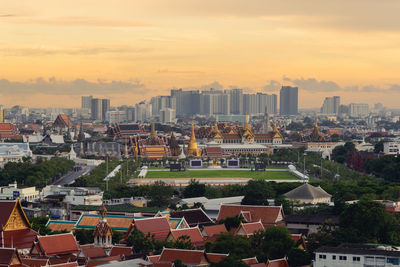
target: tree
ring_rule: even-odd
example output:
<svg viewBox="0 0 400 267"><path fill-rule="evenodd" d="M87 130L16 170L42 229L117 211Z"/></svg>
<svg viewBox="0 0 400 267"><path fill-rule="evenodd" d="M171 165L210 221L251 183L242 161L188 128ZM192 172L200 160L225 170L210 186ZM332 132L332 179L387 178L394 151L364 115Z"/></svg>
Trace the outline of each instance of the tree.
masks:
<svg viewBox="0 0 400 267"><path fill-rule="evenodd" d="M289 266L294 267L310 265L311 259L310 254L306 251L299 248L293 248L289 251L288 256L288 260Z"/></svg>
<svg viewBox="0 0 400 267"><path fill-rule="evenodd" d="M268 198L272 198L274 196L274 192L271 186L264 180L250 180L246 186L244 190L245 190L245 194L241 204L244 205L268 205Z"/></svg>
<svg viewBox="0 0 400 267"><path fill-rule="evenodd" d="M180 259L176 259L178 260L173 261L173 266L176 267L187 267L187 265L183 264L181 260Z"/></svg>
<svg viewBox="0 0 400 267"><path fill-rule="evenodd" d="M233 228L235 228L239 227L240 223L245 221L243 217L241 216L235 216L233 217L228 217L223 220L220 221L221 225L223 223L228 231L229 231Z"/></svg>
<svg viewBox="0 0 400 267"><path fill-rule="evenodd" d="M185 235L178 237L176 241L174 242L173 247L177 249L186 249L191 250L189 249L194 249L194 248L193 244L192 244L189 236Z"/></svg>
<svg viewBox="0 0 400 267"><path fill-rule="evenodd" d="M382 140L378 142L374 145L374 152L377 153L383 152L384 148L384 141Z"/></svg>
<svg viewBox="0 0 400 267"><path fill-rule="evenodd" d="M263 241L261 245L264 252L265 252L268 259L273 259L282 258L286 256L290 250L294 245L294 243L287 228L279 226L275 226L265 230L264 237Z"/></svg>
<svg viewBox="0 0 400 267"><path fill-rule="evenodd" d="M126 243L127 241L127 246L132 246L136 253L147 253L151 251L153 251L153 246L152 241L149 237L144 235L141 231L134 229L128 237Z"/></svg>
<svg viewBox="0 0 400 267"><path fill-rule="evenodd" d="M76 229L74 232L76 240L80 242L78 243L82 245L86 244L90 244L94 242L93 230L80 229Z"/></svg>
<svg viewBox="0 0 400 267"><path fill-rule="evenodd" d="M206 192L206 188L205 184L200 184L197 180L193 179L191 179L189 185L185 187L184 192L183 190L183 195L185 198L200 197L204 196Z"/></svg>
<svg viewBox="0 0 400 267"><path fill-rule="evenodd" d="M167 207L172 196L174 191L172 187L172 186L167 185L165 182L161 181L156 181L154 185L151 188L149 193L150 199L151 200L149 204L151 206L163 207Z"/></svg>
<svg viewBox="0 0 400 267"><path fill-rule="evenodd" d="M228 254L233 257L239 259L247 258L253 256L251 251L252 249L248 238L243 236L236 236L229 232L227 233L221 233L218 237L216 241L210 245L210 252L219 253L224 253Z"/></svg>
<svg viewBox="0 0 400 267"><path fill-rule="evenodd" d="M51 233L51 231L50 229L46 227L47 221L48 223L49 218L45 216L41 217L37 217L31 218L29 220L32 225L32 229L41 234L42 235L46 235Z"/></svg>

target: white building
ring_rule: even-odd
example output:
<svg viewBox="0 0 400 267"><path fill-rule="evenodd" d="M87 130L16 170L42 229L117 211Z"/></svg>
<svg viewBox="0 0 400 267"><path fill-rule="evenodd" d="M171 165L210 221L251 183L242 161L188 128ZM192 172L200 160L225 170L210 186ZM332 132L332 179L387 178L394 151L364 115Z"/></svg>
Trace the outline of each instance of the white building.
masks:
<svg viewBox="0 0 400 267"><path fill-rule="evenodd" d="M315 267L344 267L342 266L351 267L386 267L399 266L400 262L400 251L395 249L391 246L382 246L360 245L342 245L337 247L322 247L316 250L316 258L314 264Z"/></svg>
<svg viewBox="0 0 400 267"><path fill-rule="evenodd" d="M400 153L400 142L385 142L384 145L384 151L383 149L384 154L392 155L396 155Z"/></svg>
<svg viewBox="0 0 400 267"><path fill-rule="evenodd" d="M32 157L32 151L30 150L29 143L0 143L0 167L4 167L5 164L9 162L20 162L22 161L24 157Z"/></svg>
<svg viewBox="0 0 400 267"><path fill-rule="evenodd" d="M42 193L43 198L60 196L64 196L64 202L73 205L91 205L98 206L102 205L103 201L103 192L99 188L77 187L64 187L57 185L50 185L43 188Z"/></svg>
<svg viewBox="0 0 400 267"><path fill-rule="evenodd" d="M115 124L128 121L127 120L127 112L124 110L116 110L112 111L107 111L106 116L106 121L110 123L111 124Z"/></svg>
<svg viewBox="0 0 400 267"><path fill-rule="evenodd" d="M135 122L145 122L145 121L150 119L152 115L152 105L144 101L135 105Z"/></svg>
<svg viewBox="0 0 400 267"><path fill-rule="evenodd" d="M335 96L331 97L326 97L323 104L321 108L321 113L324 114L338 114L339 110L340 102L340 96Z"/></svg>
<svg viewBox="0 0 400 267"><path fill-rule="evenodd" d="M18 189L16 181L12 184L7 185L9 186L0 187L0 200L13 200L19 197L21 201L25 201L32 202L38 200L39 200L39 191L34 187L19 188Z"/></svg>
<svg viewBox="0 0 400 267"><path fill-rule="evenodd" d="M175 109L167 108L160 110L160 120L163 124L164 123L174 122L176 118L176 114Z"/></svg>
<svg viewBox="0 0 400 267"><path fill-rule="evenodd" d="M352 117L364 117L368 115L369 113L369 108L368 104L361 104L351 103L349 106L349 115Z"/></svg>

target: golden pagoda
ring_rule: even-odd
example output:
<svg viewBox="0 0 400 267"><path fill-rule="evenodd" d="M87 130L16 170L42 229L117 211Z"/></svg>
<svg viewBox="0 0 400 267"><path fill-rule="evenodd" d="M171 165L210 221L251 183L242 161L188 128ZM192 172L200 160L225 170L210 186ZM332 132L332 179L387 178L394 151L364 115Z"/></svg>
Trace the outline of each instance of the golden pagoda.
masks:
<svg viewBox="0 0 400 267"><path fill-rule="evenodd" d="M319 130L317 122L317 116L316 118L314 128L310 136L310 139L313 141L321 142L326 141L324 136L323 136Z"/></svg>
<svg viewBox="0 0 400 267"><path fill-rule="evenodd" d="M218 120L216 120L215 123L214 128L213 130L215 134L214 135L214 139L223 139L223 137L221 131L219 129L218 124Z"/></svg>
<svg viewBox="0 0 400 267"><path fill-rule="evenodd" d="M243 128L242 141L244 143L252 143L254 142L254 138L255 136L250 125L248 123L247 115L246 113L245 120Z"/></svg>
<svg viewBox="0 0 400 267"><path fill-rule="evenodd" d="M153 121L152 126L152 128L151 133L148 139L147 145L159 145L160 143L160 142L157 135L155 129L155 125Z"/></svg>
<svg viewBox="0 0 400 267"><path fill-rule="evenodd" d="M274 119L274 123L273 134L273 139L278 138L284 139L283 138L283 137L279 130L278 130L276 122L276 119Z"/></svg>
<svg viewBox="0 0 400 267"><path fill-rule="evenodd" d="M189 155L196 156L200 156L200 152L197 147L197 143L194 130L194 122L192 122L192 131L188 147L187 154Z"/></svg>

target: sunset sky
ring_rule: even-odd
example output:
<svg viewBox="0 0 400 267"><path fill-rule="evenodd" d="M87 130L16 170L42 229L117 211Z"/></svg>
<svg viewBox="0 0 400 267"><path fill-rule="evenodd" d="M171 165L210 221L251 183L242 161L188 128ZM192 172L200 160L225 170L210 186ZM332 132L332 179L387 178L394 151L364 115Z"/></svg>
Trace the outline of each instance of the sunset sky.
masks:
<svg viewBox="0 0 400 267"><path fill-rule="evenodd" d="M89 94L101 97L110 97L112 106L125 104L131 105L155 95L168 95L171 88L226 88L237 87L255 92L278 93L281 84L299 86L299 108L320 107L325 96L341 95L343 103L373 103L382 102L385 106L400 108L400 0L338 0L332 1L310 0L283 0L279 1L259 0L120 0L106 1L2 0L0 7L0 103L8 107L17 104L35 107L80 107L80 96Z"/></svg>

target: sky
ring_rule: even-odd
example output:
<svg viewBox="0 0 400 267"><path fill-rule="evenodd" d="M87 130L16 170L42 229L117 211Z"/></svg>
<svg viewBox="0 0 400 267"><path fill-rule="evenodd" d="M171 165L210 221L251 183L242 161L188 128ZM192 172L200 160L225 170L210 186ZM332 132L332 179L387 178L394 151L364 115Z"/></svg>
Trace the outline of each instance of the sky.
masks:
<svg viewBox="0 0 400 267"><path fill-rule="evenodd" d="M156 95L168 95L171 88L242 88L249 92L279 93L280 85L299 86L299 108L312 108L320 106L326 96L340 95L342 103L382 103L387 107L400 108L400 21L398 17L400 0L338 0L332 1L310 0L273 0L115 0L111 1L95 0L70 1L58 0L0 0L0 103L6 106L23 105L34 107L79 107L81 94L111 98L111 105L131 105Z"/></svg>

